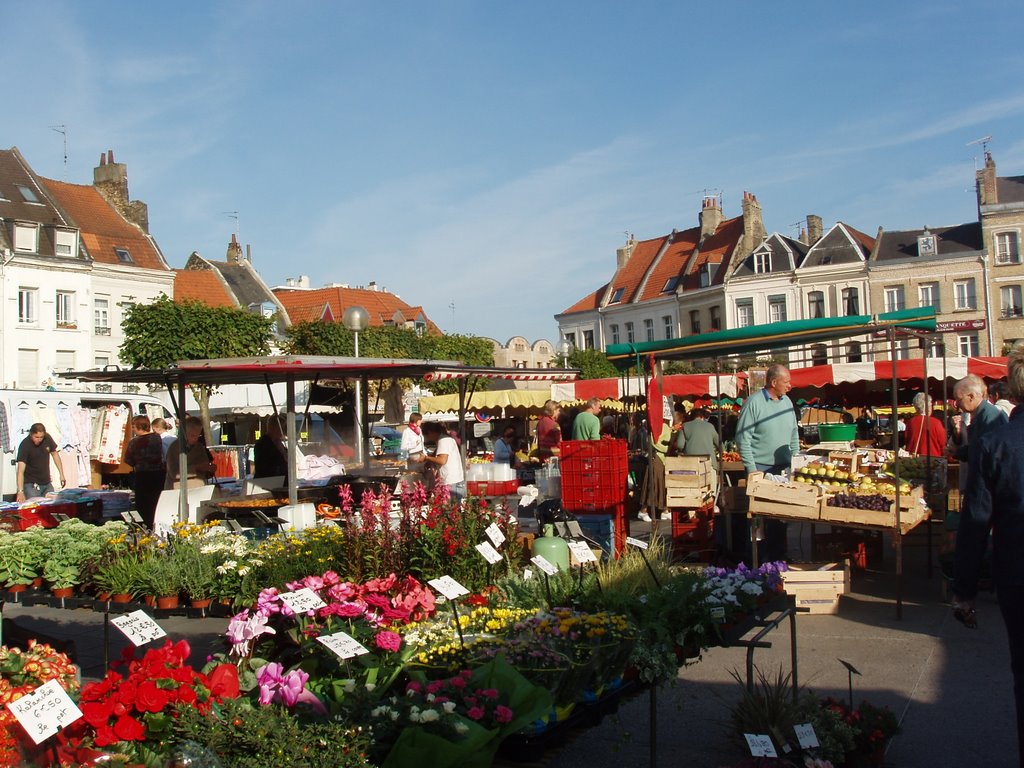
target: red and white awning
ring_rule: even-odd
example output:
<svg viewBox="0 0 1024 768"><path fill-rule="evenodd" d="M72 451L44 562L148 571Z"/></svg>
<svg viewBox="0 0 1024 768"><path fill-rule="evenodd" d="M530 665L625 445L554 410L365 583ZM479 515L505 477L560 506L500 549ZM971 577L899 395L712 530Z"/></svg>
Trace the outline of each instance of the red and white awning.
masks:
<svg viewBox="0 0 1024 768"><path fill-rule="evenodd" d="M926 370L929 379L940 380L944 378L958 380L971 373L988 380L1005 378L1007 374L1006 357L961 357L957 358L937 359L913 359L896 361L896 378L900 380L924 379ZM796 388L815 387L856 382L893 380L893 363L889 360L880 360L875 362L846 363L790 369L792 386Z"/></svg>
<svg viewBox="0 0 1024 768"><path fill-rule="evenodd" d="M643 381L636 377L621 378L592 379L552 385L552 399L561 402L581 400L597 397L603 400L617 400L626 397L643 395L644 391ZM720 395L736 398L737 390L737 382L745 378L745 373L736 375L692 374L665 375L661 380L661 396L700 397L706 395L716 397Z"/></svg>
<svg viewBox="0 0 1024 768"><path fill-rule="evenodd" d="M513 381L534 382L558 382L573 381L578 376L578 371L561 369L480 369L468 368L464 370L455 369L439 370L426 373L423 377L426 382L459 379L472 377Z"/></svg>

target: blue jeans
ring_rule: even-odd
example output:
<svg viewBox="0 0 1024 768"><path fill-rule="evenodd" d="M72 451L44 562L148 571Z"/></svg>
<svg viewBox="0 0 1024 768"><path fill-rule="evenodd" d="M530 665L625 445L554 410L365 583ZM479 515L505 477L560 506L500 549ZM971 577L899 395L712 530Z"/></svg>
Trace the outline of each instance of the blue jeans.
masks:
<svg viewBox="0 0 1024 768"><path fill-rule="evenodd" d="M467 487L465 481L461 481L456 483L447 485L451 498L461 501L465 499L467 492Z"/></svg>
<svg viewBox="0 0 1024 768"><path fill-rule="evenodd" d="M41 497L54 490L52 483L39 484L41 483L24 482L23 492L26 499L34 497Z"/></svg>

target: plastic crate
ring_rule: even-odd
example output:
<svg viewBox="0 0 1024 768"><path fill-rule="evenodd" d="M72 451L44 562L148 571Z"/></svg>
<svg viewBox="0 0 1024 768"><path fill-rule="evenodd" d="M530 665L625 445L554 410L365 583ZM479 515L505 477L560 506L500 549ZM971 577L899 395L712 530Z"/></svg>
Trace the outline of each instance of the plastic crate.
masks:
<svg viewBox="0 0 1024 768"><path fill-rule="evenodd" d="M563 475L566 471L599 472L617 472L626 473L628 469L628 453L626 440L616 439L603 439L595 441L563 441L560 445L560 465Z"/></svg>
<svg viewBox="0 0 1024 768"><path fill-rule="evenodd" d="M628 492L626 473L580 473L567 471L563 468L561 476L561 497L564 505L575 506L611 506L623 503Z"/></svg>
<svg viewBox="0 0 1024 768"><path fill-rule="evenodd" d="M469 495L480 497L483 496L502 496L515 494L519 486L519 480L509 480L507 481L467 481L467 491Z"/></svg>
<svg viewBox="0 0 1024 768"><path fill-rule="evenodd" d="M599 546L607 556L619 557L625 544L625 539L628 534L628 528L624 513L619 514L593 515L577 518L584 535L589 541Z"/></svg>

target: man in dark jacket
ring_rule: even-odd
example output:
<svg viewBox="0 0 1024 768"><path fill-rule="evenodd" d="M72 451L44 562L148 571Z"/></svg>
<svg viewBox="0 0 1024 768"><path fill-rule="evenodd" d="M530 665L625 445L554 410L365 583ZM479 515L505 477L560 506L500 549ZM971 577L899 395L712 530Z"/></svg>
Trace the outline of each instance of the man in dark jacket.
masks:
<svg viewBox="0 0 1024 768"><path fill-rule="evenodd" d="M1017 408L1012 414L1009 423L995 427L977 441L972 438L970 443L968 484L956 541L953 607L957 618L970 627L976 626L975 600L981 566L991 530L993 550L992 572L999 605L1007 630L1014 683L1020 764L1024 767L1024 409ZM1008 380L1011 398L1019 402L1024 395L1024 347L1017 346L1008 357ZM980 761L996 756L979 754Z"/></svg>

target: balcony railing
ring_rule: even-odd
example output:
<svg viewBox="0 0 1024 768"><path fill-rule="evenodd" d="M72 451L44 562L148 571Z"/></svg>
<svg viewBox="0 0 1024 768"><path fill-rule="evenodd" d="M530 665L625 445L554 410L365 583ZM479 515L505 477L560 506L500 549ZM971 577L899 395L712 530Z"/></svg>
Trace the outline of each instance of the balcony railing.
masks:
<svg viewBox="0 0 1024 768"><path fill-rule="evenodd" d="M94 326L94 334L98 336L107 336L111 335L111 328L108 326Z"/></svg>
<svg viewBox="0 0 1024 768"><path fill-rule="evenodd" d="M1011 306L1007 307L1004 307L1001 312L1001 317L1005 318L1024 317L1024 307L1016 306Z"/></svg>

